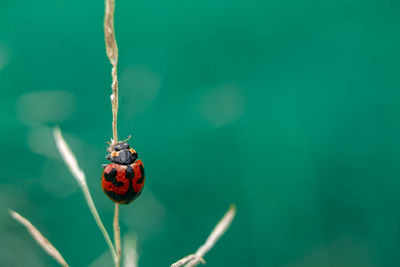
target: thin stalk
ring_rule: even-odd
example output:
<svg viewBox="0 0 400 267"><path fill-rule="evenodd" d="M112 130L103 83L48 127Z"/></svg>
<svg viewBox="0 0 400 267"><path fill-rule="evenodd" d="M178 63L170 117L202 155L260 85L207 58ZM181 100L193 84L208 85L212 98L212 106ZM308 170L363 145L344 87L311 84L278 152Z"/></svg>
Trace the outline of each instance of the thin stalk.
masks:
<svg viewBox="0 0 400 267"><path fill-rule="evenodd" d="M118 261L116 266L119 267L121 260L121 238L120 234L119 217L119 204L115 204L115 209L113 225L114 231L114 240L116 251Z"/></svg>
<svg viewBox="0 0 400 267"><path fill-rule="evenodd" d="M39 231L29 220L25 218L15 211L9 210L10 214L13 218L24 226L25 226L31 235L40 246L63 267L69 267L69 266L60 253Z"/></svg>
<svg viewBox="0 0 400 267"><path fill-rule="evenodd" d="M227 230L231 224L235 216L236 212L236 207L232 204L221 220L217 224L212 231L203 245L199 247L195 254L191 254L183 258L171 265L171 267L179 267L183 266L188 267L192 267L196 266L201 263L206 264L203 258L208 251L212 248L219 239Z"/></svg>
<svg viewBox="0 0 400 267"><path fill-rule="evenodd" d="M118 108L118 79L117 75L118 53L118 48L115 37L114 20L115 0L105 0L105 9L104 28L105 38L106 52L110 62L112 66L111 77L112 75L112 83L111 87L112 89L111 100L113 120L112 121L112 128L113 136L112 143L114 144L118 142L117 124ZM119 220L119 205L115 204L115 209L113 225L114 231L114 242L116 250L116 259L117 259L115 263L116 267L120 267L121 255L121 242Z"/></svg>
<svg viewBox="0 0 400 267"><path fill-rule="evenodd" d="M85 199L92 214L109 247L113 257L115 263L117 260L117 255L113 245L109 236L100 218L88 188L85 174L79 166L75 156L62 136L60 129L57 126L54 130L54 136L56 143L57 147L67 166L77 182L81 189L84 195Z"/></svg>
<svg viewBox="0 0 400 267"><path fill-rule="evenodd" d="M112 75L112 93L110 97L111 99L113 119L112 123L113 137L113 143L118 142L117 127L118 103L118 82L117 75L118 53L118 49L115 37L114 22L114 18L115 0L105 0L105 15L104 22L105 42L107 55L112 66L111 77Z"/></svg>
<svg viewBox="0 0 400 267"><path fill-rule="evenodd" d="M89 207L94 218L106 241L109 247L113 257L116 266L118 266L117 264L119 261L118 256L115 250L111 240L99 216L96 208L95 207L93 200L91 197L88 187L82 187L82 190Z"/></svg>

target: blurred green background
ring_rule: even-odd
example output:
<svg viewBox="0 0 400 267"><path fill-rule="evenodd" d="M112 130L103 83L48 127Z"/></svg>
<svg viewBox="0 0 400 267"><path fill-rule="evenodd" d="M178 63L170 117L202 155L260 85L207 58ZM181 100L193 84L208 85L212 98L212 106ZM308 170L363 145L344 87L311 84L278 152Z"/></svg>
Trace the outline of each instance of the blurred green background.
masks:
<svg viewBox="0 0 400 267"><path fill-rule="evenodd" d="M400 1L297 1L255 0L171 1L117 0L115 21L120 55L119 69L120 87L119 136L122 140L132 135L130 142L144 162L147 180L143 195L131 205L121 207L122 233L136 233L138 240L139 266L166 266L197 249L232 202L236 203L238 212L233 225L206 257L209 266L269 266L273 267L352 266L400 266L400 30ZM72 266L111 266L112 260L106 245L85 203L82 193L58 154L52 135L52 126L59 125L85 173L100 215L110 232L114 205L103 193L100 186L101 164L105 164L106 142L111 139L110 66L105 53L103 31L104 1L52 0L26 1L0 0L0 114L1 118L0 221L0 266L58 266L55 262L40 249L23 227L9 217L8 208L14 209L31 220L57 247Z"/></svg>

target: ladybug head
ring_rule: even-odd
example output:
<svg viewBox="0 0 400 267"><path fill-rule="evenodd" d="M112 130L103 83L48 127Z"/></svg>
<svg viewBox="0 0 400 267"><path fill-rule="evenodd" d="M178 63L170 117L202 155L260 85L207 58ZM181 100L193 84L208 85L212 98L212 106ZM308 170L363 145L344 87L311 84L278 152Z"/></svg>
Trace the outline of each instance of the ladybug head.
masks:
<svg viewBox="0 0 400 267"><path fill-rule="evenodd" d="M130 148L128 143L124 142L119 142L109 147L110 150L110 148L114 151L120 151L125 149L129 149ZM113 151L108 151L111 152Z"/></svg>
<svg viewBox="0 0 400 267"><path fill-rule="evenodd" d="M122 165L129 165L133 163L139 157L134 149L130 148L129 144L125 142L119 142L115 144L110 144L110 145L107 150L110 152L105 158L115 163Z"/></svg>

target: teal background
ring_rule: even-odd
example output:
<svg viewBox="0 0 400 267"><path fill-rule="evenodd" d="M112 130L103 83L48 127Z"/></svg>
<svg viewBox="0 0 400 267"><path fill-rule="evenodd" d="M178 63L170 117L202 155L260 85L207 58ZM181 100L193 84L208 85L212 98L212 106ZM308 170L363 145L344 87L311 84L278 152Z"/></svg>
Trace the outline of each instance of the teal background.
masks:
<svg viewBox="0 0 400 267"><path fill-rule="evenodd" d="M206 256L207 266L330 267L400 266L400 30L400 1L297 1L255 0L171 1L117 0L115 20L119 50L120 104L118 126L120 140L132 135L130 142L144 162L147 180L142 196L132 204L121 208L122 233L136 233L138 240L139 266L167 266L197 249L232 202L237 204L237 217L229 230ZM71 266L111 266L112 260L106 245L86 205L82 194L57 152L52 135L52 126L59 125L86 174L89 186L101 217L111 232L113 203L104 196L99 183L107 142L111 137L110 66L105 53L103 31L103 1L49 0L32 1L0 0L0 116L1 120L0 191L0 266L58 266L55 262L39 248L23 227L9 217L8 209L13 209L30 219L62 253Z"/></svg>

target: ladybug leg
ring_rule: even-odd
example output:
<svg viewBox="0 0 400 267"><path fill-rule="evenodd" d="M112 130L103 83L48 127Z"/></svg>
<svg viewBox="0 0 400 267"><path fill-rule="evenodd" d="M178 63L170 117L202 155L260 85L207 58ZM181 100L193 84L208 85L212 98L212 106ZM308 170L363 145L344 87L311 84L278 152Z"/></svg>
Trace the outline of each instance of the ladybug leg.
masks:
<svg viewBox="0 0 400 267"><path fill-rule="evenodd" d="M130 154L136 154L136 151L132 148L131 148L128 150L132 153Z"/></svg>

